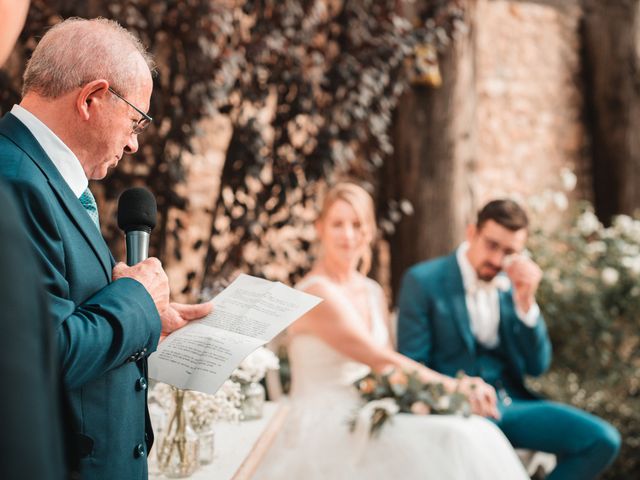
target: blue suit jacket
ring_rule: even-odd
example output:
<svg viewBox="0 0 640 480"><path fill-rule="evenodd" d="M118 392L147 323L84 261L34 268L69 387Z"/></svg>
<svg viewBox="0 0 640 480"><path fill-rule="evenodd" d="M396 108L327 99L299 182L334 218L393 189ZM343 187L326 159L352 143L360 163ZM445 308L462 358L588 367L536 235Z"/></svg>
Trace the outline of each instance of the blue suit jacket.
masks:
<svg viewBox="0 0 640 480"><path fill-rule="evenodd" d="M24 215L27 233L38 257L48 298L48 309L55 333L64 385L71 403L71 419L64 426L79 457L81 476L87 479L147 479L146 453L153 439L146 409L146 356L156 349L161 327L158 312L150 295L140 283L132 279L122 279L112 282L111 275L114 260L101 234L42 148L27 128L14 115L8 114L0 120L0 173L11 186Z"/></svg>
<svg viewBox="0 0 640 480"><path fill-rule="evenodd" d="M404 276L399 296L398 348L401 353L442 373L453 376L461 370L470 375L479 375L476 359L476 343L471 330L462 278L455 254L414 265ZM524 375L540 375L549 367L551 356L551 346L544 321L541 315L533 329L524 325L517 316L511 292L501 292L499 293L500 315L499 336L508 358L504 382L511 394L530 395L524 386Z"/></svg>

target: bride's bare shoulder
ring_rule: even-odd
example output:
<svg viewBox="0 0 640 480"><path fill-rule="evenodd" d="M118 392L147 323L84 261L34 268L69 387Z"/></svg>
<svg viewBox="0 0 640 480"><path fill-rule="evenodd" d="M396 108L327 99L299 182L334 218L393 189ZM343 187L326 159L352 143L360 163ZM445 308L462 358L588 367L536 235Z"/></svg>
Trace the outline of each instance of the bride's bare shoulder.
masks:
<svg viewBox="0 0 640 480"><path fill-rule="evenodd" d="M295 288L302 291L316 295L321 294L329 294L333 288L331 280L327 277L323 275L313 273L309 273L303 277L300 281L296 283Z"/></svg>

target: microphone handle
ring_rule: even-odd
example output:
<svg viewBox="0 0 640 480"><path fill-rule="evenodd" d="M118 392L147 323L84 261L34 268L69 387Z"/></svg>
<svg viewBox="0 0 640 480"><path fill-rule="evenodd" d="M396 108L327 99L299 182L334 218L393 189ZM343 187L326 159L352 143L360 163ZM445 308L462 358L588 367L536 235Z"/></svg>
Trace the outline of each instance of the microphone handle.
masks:
<svg viewBox="0 0 640 480"><path fill-rule="evenodd" d="M150 234L144 231L134 230L126 233L126 247L127 265L132 266L148 258L148 250Z"/></svg>

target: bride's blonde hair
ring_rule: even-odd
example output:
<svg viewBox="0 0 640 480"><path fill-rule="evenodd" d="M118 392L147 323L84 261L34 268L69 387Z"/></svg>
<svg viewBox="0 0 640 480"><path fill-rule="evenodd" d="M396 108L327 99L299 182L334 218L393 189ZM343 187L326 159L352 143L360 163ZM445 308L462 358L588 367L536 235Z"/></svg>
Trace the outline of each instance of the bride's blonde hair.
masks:
<svg viewBox="0 0 640 480"><path fill-rule="evenodd" d="M343 182L337 184L329 189L324 197L319 215L318 220L322 221L333 204L338 200L342 200L348 203L354 210L361 223L366 243L358 269L362 274L366 275L369 271L371 267L372 253L372 244L375 238L377 228L376 223L374 209L374 203L370 194L363 188L353 183L347 182Z"/></svg>

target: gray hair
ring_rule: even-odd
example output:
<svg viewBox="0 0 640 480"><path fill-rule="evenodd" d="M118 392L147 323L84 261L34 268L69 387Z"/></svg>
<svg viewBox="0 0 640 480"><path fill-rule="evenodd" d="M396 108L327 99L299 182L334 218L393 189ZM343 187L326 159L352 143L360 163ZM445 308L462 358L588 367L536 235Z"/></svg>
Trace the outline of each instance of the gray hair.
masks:
<svg viewBox="0 0 640 480"><path fill-rule="evenodd" d="M137 37L113 20L98 18L90 20L79 18L70 18L51 28L42 38L35 49L27 65L23 78L22 96L33 90L43 97L56 98L97 79L107 79L114 90L126 95L128 88L137 83L139 72L139 55L145 61L151 73L155 73L155 65L150 55Z"/></svg>

